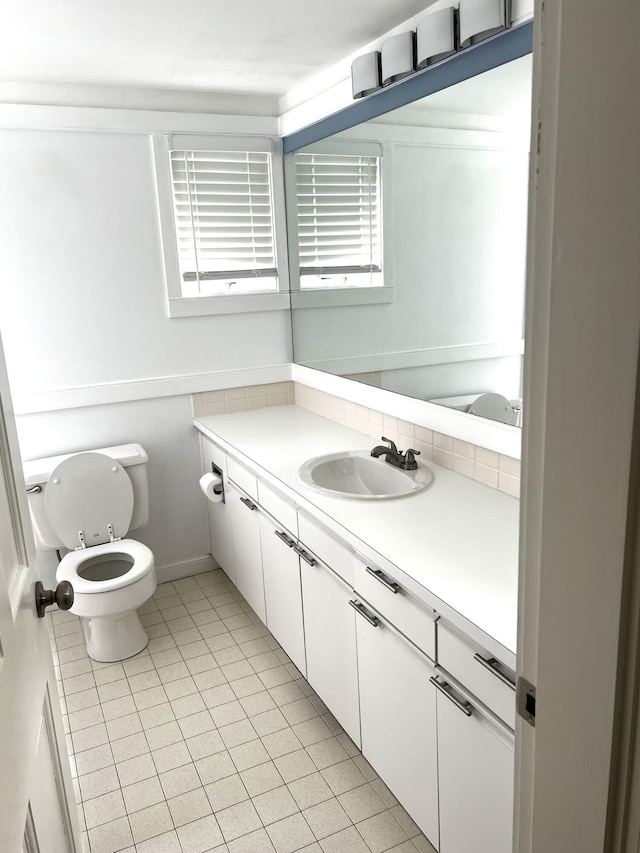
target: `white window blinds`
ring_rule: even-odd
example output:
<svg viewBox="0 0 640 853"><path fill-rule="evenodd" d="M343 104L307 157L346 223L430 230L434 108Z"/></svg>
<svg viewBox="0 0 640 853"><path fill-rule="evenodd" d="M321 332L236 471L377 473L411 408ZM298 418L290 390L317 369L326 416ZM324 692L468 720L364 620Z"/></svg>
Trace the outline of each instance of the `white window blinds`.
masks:
<svg viewBox="0 0 640 853"><path fill-rule="evenodd" d="M322 279L328 279L331 286L373 284L382 284L382 279L373 281L372 274L381 272L380 183L380 158L376 156L306 153L295 154L296 177L297 219L301 287L305 286L304 277L314 276L314 287L323 286Z"/></svg>
<svg viewBox="0 0 640 853"><path fill-rule="evenodd" d="M240 293L277 290L277 281L273 229L270 153L255 151L195 151L173 150L170 155L179 265L184 296L226 293Z"/></svg>

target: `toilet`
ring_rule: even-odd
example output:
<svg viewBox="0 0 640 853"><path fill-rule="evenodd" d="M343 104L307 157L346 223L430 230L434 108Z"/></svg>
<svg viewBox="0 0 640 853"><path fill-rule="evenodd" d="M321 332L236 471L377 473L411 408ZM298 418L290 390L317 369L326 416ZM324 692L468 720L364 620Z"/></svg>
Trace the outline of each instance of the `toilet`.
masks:
<svg viewBox="0 0 640 853"><path fill-rule="evenodd" d="M135 540L126 538L126 534L145 525L149 516L147 470L148 456L140 444L128 444L26 462L24 468L36 548L43 550L69 549L57 567L56 582L69 581L74 589L74 602L70 611L81 617L87 650L92 659L103 662L118 661L131 657L146 647L149 640L136 611L154 594L156 586L154 555L147 546Z"/></svg>

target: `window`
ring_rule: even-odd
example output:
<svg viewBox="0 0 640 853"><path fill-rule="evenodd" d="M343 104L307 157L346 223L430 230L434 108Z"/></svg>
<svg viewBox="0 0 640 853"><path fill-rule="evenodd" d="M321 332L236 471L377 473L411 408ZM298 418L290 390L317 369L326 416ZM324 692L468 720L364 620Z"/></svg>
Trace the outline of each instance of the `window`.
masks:
<svg viewBox="0 0 640 853"><path fill-rule="evenodd" d="M277 289L273 228L270 154L265 152L233 151L193 151L171 150L171 165L175 223L178 246L178 254L183 296L226 294L237 292L273 291Z"/></svg>
<svg viewBox="0 0 640 853"><path fill-rule="evenodd" d="M296 199L299 268L301 289L382 286L380 199L380 156L314 153L296 153L295 158Z"/></svg>
<svg viewBox="0 0 640 853"><path fill-rule="evenodd" d="M288 308L289 303L286 261L283 269L284 293L280 290L276 243L278 217L274 210L275 186L282 183L281 156L271 154L272 141L249 138L175 135L154 140L159 202L170 316L186 316Z"/></svg>

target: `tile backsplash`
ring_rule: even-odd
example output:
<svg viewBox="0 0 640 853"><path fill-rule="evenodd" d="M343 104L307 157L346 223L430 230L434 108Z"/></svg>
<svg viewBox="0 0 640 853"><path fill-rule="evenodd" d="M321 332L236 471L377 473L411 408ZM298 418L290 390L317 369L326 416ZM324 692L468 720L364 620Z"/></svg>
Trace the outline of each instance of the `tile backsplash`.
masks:
<svg viewBox="0 0 640 853"><path fill-rule="evenodd" d="M192 395L194 417L235 412L293 403L338 423L366 434L379 441L382 435L394 441L403 449L412 447L420 451L422 459L438 464L516 497L520 495L520 461L510 457L397 418L312 388L303 384L290 381L204 392Z"/></svg>
<svg viewBox="0 0 640 853"><path fill-rule="evenodd" d="M192 396L193 412L195 417L236 412L294 403L294 382L288 381L284 382L239 387L193 394Z"/></svg>

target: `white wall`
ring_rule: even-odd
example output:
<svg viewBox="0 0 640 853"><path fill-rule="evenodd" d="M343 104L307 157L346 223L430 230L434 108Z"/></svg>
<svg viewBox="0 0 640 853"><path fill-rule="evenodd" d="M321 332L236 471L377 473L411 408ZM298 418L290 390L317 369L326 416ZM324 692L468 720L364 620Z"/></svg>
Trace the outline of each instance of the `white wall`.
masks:
<svg viewBox="0 0 640 853"><path fill-rule="evenodd" d="M3 248L3 282L0 288L0 323L11 382L20 393L75 386L184 375L290 361L288 312L196 318L168 319L167 314L150 136L143 134L16 130L0 132L0 231Z"/></svg>
<svg viewBox="0 0 640 853"><path fill-rule="evenodd" d="M139 130L143 118L128 113L123 127L118 125L118 112L104 110L99 121L114 125L105 130L0 129L0 246L3 266L0 281L0 326L12 390L16 400L61 389L75 389L74 408L18 414L18 427L24 459L133 441L140 441L150 454L151 519L147 527L135 535L152 547L159 567L205 557L209 549L204 501L196 486L200 471L199 446L192 426L189 390L208 390L189 386L189 377L291 362L289 311L168 319L150 135ZM105 400L114 389L132 387L170 385L176 395L102 405L88 405L103 388ZM186 122L193 131L197 117L176 118L176 131ZM83 111L93 119L97 111ZM129 132L125 125L139 125Z"/></svg>

